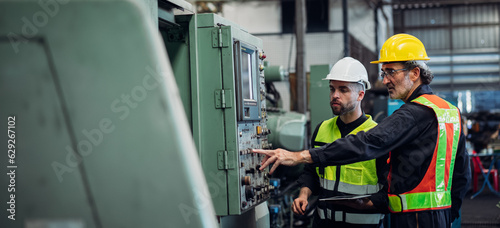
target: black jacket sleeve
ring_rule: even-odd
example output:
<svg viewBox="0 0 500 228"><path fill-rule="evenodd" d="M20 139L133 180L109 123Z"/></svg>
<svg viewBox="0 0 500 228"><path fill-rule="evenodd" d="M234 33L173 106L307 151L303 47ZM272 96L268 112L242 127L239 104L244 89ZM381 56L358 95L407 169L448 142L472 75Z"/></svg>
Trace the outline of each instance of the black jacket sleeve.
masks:
<svg viewBox="0 0 500 228"><path fill-rule="evenodd" d="M459 141L455 162L452 180L451 196L452 204L451 211L452 221L459 217L459 211L461 207L463 199L468 190L471 177L471 173L469 163L469 159L466 148L465 143L465 135L461 134Z"/></svg>
<svg viewBox="0 0 500 228"><path fill-rule="evenodd" d="M301 187L305 187L309 188L312 192L313 195L319 195L320 189L320 185L318 175L316 174L316 170L314 166L310 165L305 165L303 174L299 177L298 182Z"/></svg>
<svg viewBox="0 0 500 228"><path fill-rule="evenodd" d="M378 178L378 182L382 185L382 189L380 190L376 193L371 195L369 198L372 202L374 206L379 212L384 213L389 213L388 206L388 187L387 176L389 171L389 167L387 163L388 155L380 157L376 160L377 174Z"/></svg>
<svg viewBox="0 0 500 228"><path fill-rule="evenodd" d="M379 158L388 154L392 150L413 140L419 134L419 130L416 126L416 121L410 108L406 108L409 104L404 104L401 108L397 110L391 115L387 117L375 127L366 132L359 132L355 135L349 135L344 138L338 139L334 142L330 143L318 148L313 148L309 150L313 163L317 166L323 166L342 165Z"/></svg>

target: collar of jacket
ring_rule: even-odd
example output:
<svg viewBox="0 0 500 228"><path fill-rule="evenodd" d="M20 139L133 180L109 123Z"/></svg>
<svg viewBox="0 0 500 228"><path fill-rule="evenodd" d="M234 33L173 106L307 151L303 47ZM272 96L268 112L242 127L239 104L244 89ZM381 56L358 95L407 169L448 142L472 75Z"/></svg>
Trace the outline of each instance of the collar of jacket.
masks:
<svg viewBox="0 0 500 228"><path fill-rule="evenodd" d="M410 96L406 103L408 103L420 96L424 94L433 94L433 92L429 85L425 84L421 84L416 88Z"/></svg>

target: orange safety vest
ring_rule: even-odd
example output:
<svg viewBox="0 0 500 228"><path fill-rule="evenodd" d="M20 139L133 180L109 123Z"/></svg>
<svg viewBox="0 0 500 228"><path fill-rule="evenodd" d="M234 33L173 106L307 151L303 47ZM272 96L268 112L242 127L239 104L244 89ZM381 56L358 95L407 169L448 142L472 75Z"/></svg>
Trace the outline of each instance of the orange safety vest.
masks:
<svg viewBox="0 0 500 228"><path fill-rule="evenodd" d="M389 210L394 213L444 209L451 207L451 185L455 160L461 128L459 110L448 102L435 95L425 94L411 101L430 108L435 112L438 123L438 130L437 141L432 160L421 182L413 189L407 192L400 194L389 194ZM392 167L392 162L388 178L390 187Z"/></svg>

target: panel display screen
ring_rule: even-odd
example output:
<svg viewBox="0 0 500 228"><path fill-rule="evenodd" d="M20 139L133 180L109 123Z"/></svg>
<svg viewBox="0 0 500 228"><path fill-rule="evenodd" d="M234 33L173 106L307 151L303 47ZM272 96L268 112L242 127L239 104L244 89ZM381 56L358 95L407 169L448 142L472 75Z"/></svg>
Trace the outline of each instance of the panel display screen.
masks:
<svg viewBox="0 0 500 228"><path fill-rule="evenodd" d="M253 88L252 69L252 55L244 51L242 47L241 69L242 91L242 96L245 100L246 99L254 100Z"/></svg>
<svg viewBox="0 0 500 228"><path fill-rule="evenodd" d="M257 67L259 63L258 64L257 48L248 44L244 44L236 40L234 43L234 70L237 88L236 89L236 95L238 110L238 120L260 120L260 102L259 85L260 75Z"/></svg>

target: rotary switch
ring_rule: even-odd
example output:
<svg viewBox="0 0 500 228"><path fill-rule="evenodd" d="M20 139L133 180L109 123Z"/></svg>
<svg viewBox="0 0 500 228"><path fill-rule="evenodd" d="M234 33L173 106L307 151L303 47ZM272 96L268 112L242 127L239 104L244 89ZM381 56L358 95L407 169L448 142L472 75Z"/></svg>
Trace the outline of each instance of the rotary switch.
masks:
<svg viewBox="0 0 500 228"><path fill-rule="evenodd" d="M244 176L242 179L242 185L251 185L251 177L249 176Z"/></svg>
<svg viewBox="0 0 500 228"><path fill-rule="evenodd" d="M251 186L246 186L245 188L245 192L246 200L248 201L252 200L255 196L253 189Z"/></svg>

